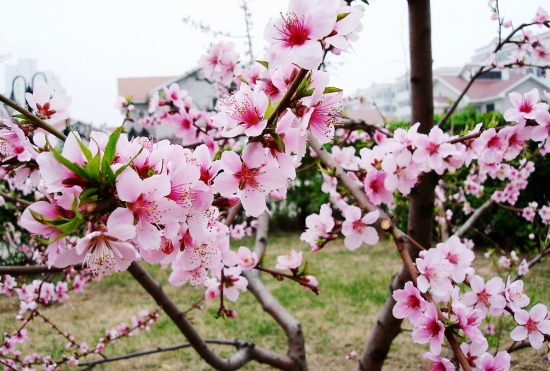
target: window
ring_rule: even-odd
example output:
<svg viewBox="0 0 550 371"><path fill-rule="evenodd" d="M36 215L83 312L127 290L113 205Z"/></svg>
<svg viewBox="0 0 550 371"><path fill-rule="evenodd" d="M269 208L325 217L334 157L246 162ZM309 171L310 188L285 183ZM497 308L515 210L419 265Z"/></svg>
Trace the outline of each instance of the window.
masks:
<svg viewBox="0 0 550 371"><path fill-rule="evenodd" d="M493 103L489 103L491 104L487 104L486 107L486 112L491 112L495 110L495 104Z"/></svg>

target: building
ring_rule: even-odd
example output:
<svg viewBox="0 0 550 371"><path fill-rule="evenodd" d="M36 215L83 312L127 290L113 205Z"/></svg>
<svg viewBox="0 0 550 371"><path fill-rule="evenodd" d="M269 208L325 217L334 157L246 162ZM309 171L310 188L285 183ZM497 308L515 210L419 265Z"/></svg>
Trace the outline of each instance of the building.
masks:
<svg viewBox="0 0 550 371"><path fill-rule="evenodd" d="M479 112L502 111L512 107L508 94L514 91L526 93L534 88L541 90L550 90L550 76L545 76L540 68L512 69L503 68L490 71L477 78L466 93L458 106L459 110L469 104L474 106ZM461 68L441 68L433 71L434 87L434 113L445 113L458 98L470 81L471 77L490 56L498 42L498 38L489 44L476 50L471 62ZM409 76L405 74L392 83L374 84L369 88L357 91L357 95L373 101L384 116L395 116L405 120L410 120L411 114ZM500 64L509 63L511 54L519 48L514 44L507 44L496 55L496 61ZM550 32L539 35L548 46L550 42ZM537 63L533 56L527 55L526 62Z"/></svg>
<svg viewBox="0 0 550 371"><path fill-rule="evenodd" d="M53 95L60 94L66 94L65 90L59 81L58 77L51 71L37 71L37 61L34 59L19 59L17 64L5 64L5 95L20 105L25 106L26 104L25 93L33 90L35 84L39 81L46 81L50 87Z"/></svg>
<svg viewBox="0 0 550 371"><path fill-rule="evenodd" d="M135 121L126 124L129 136L152 136L158 139L169 139L175 142L179 141L174 137L172 128L166 125L144 128L139 124L139 119L148 116L149 99L156 93L176 82L182 90L186 90L193 100L193 106L197 109L201 109L212 110L216 103L217 94L214 85L203 77L200 69L194 69L180 76L174 77L156 77L118 78L118 94L122 96L133 96L134 109L131 114L131 118Z"/></svg>

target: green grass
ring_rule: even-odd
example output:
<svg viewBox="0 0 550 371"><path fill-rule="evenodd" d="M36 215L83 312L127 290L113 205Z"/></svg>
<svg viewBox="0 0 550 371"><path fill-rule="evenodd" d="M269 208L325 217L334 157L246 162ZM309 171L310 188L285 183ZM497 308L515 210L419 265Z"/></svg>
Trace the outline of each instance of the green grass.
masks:
<svg viewBox="0 0 550 371"><path fill-rule="evenodd" d="M301 322L306 339L308 363L311 370L354 370L356 364L344 361L344 356L353 349L360 353L376 320L380 308L386 300L391 277L400 267L399 257L390 241L381 241L377 246L364 246L354 252L347 251L340 240L332 242L320 252L312 254L297 234L276 234L269 237L266 267L274 267L277 256L286 253L292 248L303 252L311 271L316 273L320 284L321 294L317 296L289 280L280 282L267 274L262 275L265 284L289 311ZM93 283L81 294L72 293L68 304L46 307L42 312L65 331L71 331L78 342L85 341L92 346L94 339L104 336L105 329L114 328L121 322L130 323L130 317L142 309L155 310L156 304L126 271ZM217 302L204 303L205 311L194 310L189 314L197 330L205 338L242 339L281 353L286 354L286 339L284 333L255 300L249 292L242 294L236 303L226 302L226 306L238 312L238 319L216 319ZM126 360L97 367L93 370L184 370L198 371L211 369L190 348ZM150 349L182 343L185 339L164 313L148 333L142 332L107 347L106 355L118 355L144 349ZM20 349L25 353L50 353L55 357L70 353L64 348L66 342L45 325L37 321L28 327L33 346ZM387 370L416 369L421 362L419 352L428 350L412 344L409 332L405 332L395 340L387 362ZM143 263L144 267L161 283L170 297L184 310L204 295L204 287L173 287L166 283L171 270ZM547 262L543 262L525 278L528 293L544 303L550 303L550 295L545 285L550 277ZM13 318L17 311L17 298L0 297L0 323L4 331L11 331L19 325ZM227 346L211 345L221 356L232 356L234 349ZM491 271L485 259L481 257L477 263L486 278ZM267 366L250 363L243 370L271 370ZM241 245L253 247L253 239L234 241L234 249ZM491 345L510 343L505 339L490 337ZM505 317L499 328L508 331L512 325ZM410 324L404 323L404 328L410 328ZM98 359L95 354L88 359Z"/></svg>

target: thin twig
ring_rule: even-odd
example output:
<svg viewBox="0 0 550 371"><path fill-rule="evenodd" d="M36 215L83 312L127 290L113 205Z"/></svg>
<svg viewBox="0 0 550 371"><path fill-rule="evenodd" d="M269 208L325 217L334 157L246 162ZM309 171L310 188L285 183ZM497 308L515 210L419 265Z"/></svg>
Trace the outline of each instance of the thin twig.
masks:
<svg viewBox="0 0 550 371"><path fill-rule="evenodd" d="M7 200L18 203L25 207L30 205L33 203L30 201L28 201L24 199L14 196L11 195L2 191L0 191L0 196Z"/></svg>
<svg viewBox="0 0 550 371"><path fill-rule="evenodd" d="M159 347L152 349L136 352L118 356L111 357L94 361L79 363L79 367L87 367L79 371L85 371L91 369L97 365L127 359L138 357L146 355L176 350L191 347L191 345L188 341L177 345L165 347ZM205 343L214 344L229 345L234 346L238 348L243 346L244 342L237 340L211 339L204 339Z"/></svg>

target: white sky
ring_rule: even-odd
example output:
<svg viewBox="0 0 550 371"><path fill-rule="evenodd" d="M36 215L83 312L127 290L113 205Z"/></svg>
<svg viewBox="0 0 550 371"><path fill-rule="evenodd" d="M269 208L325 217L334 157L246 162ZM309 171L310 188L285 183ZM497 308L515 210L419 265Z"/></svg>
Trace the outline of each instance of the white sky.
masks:
<svg viewBox="0 0 550 371"><path fill-rule="evenodd" d="M71 117L98 125L106 122L110 126L120 125L122 117L114 107L117 91L117 77L177 76L195 67L198 59L207 49L213 37L184 24L182 19L188 16L215 29L241 35L245 32L240 0L92 0L1 0L0 23L0 54L11 53L13 58L0 65L0 92L5 87L4 64L16 64L18 58L36 58L38 70L51 70L58 76L68 95L72 96ZM334 63L331 85L341 87L349 95L372 84L391 81L405 72L408 49L407 0L371 0L362 21L363 31L354 46L354 53L331 59ZM487 0L432 0L432 27L434 68L462 65L469 61L475 49L487 45L497 34L496 21L491 21ZM249 6L253 16L254 51L257 59L266 44L262 39L263 30L269 19L286 11L287 0L252 0ZM540 0L500 0L501 14L519 24L532 19L539 5L545 3ZM235 44L244 57L245 39L234 39Z"/></svg>

